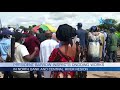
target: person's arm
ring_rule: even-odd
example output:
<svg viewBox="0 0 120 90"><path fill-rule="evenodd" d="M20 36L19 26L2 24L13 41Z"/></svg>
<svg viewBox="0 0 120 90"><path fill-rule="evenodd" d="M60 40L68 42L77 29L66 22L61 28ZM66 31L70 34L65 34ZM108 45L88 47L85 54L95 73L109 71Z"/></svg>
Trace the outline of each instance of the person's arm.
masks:
<svg viewBox="0 0 120 90"><path fill-rule="evenodd" d="M11 56L11 48L9 48L8 51L7 55L6 62L13 62Z"/></svg>
<svg viewBox="0 0 120 90"><path fill-rule="evenodd" d="M39 56L40 58L40 62L43 62L43 57L42 52L43 54L42 49L41 45L42 45L41 43L40 48Z"/></svg>
<svg viewBox="0 0 120 90"><path fill-rule="evenodd" d="M88 46L89 41L88 43L88 33L87 30L85 36L86 34L85 38L86 36L85 40L86 50Z"/></svg>
<svg viewBox="0 0 120 90"><path fill-rule="evenodd" d="M23 57L24 59L28 61L32 61L35 57L36 53L38 50L38 48L36 46L34 51L31 55L27 55Z"/></svg>
<svg viewBox="0 0 120 90"><path fill-rule="evenodd" d="M1 58L3 57L0 57L0 62L1 62L5 61Z"/></svg>
<svg viewBox="0 0 120 90"><path fill-rule="evenodd" d="M3 62L4 61L2 57L1 56L1 52L0 55L0 62Z"/></svg>

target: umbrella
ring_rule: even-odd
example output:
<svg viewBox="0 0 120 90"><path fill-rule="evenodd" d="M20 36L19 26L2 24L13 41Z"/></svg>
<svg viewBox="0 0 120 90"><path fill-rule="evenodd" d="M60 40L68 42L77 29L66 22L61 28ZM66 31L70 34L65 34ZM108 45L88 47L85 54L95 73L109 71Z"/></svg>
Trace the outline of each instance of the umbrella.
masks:
<svg viewBox="0 0 120 90"><path fill-rule="evenodd" d="M42 24L41 26L40 24L40 28L41 28L45 31L49 30L49 29L46 25Z"/></svg>
<svg viewBox="0 0 120 90"><path fill-rule="evenodd" d="M42 30L44 31L50 30L52 32L56 32L58 30L51 25L49 24L41 24L43 25L35 26L33 29L33 30L35 33L39 33L38 29L40 28L44 29Z"/></svg>
<svg viewBox="0 0 120 90"><path fill-rule="evenodd" d="M56 28L49 24L45 24L45 26L47 26L51 32L56 32L58 30Z"/></svg>
<svg viewBox="0 0 120 90"><path fill-rule="evenodd" d="M34 32L36 33L40 32L37 30L40 28L40 24L39 26L35 26L33 29Z"/></svg>
<svg viewBox="0 0 120 90"><path fill-rule="evenodd" d="M49 28L43 24L42 25L36 26L33 28L33 30L35 33L39 33L39 28L40 28L44 29L42 30L45 31L49 30Z"/></svg>

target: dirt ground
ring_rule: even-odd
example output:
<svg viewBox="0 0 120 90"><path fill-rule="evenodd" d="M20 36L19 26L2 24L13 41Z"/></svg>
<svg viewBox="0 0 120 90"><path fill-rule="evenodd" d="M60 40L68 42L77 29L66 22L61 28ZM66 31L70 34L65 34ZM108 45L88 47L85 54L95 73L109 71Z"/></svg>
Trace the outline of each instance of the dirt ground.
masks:
<svg viewBox="0 0 120 90"><path fill-rule="evenodd" d="M95 71L97 72L88 72L87 74L87 78L120 78L120 72L114 72L116 71L112 72L113 71L109 72L111 71L107 72L99 72ZM120 48L119 48L117 53L118 55L119 57L120 55ZM119 61L119 60L118 59L118 61Z"/></svg>
<svg viewBox="0 0 120 90"><path fill-rule="evenodd" d="M87 78L120 78L120 72L114 72L116 71L112 72L113 71L105 72L99 72L95 71L97 72L88 72L87 74ZM120 55L120 48L119 48L117 53L118 55L119 57Z"/></svg>
<svg viewBox="0 0 120 90"><path fill-rule="evenodd" d="M120 72L88 72L87 75L88 75L87 78L120 78Z"/></svg>

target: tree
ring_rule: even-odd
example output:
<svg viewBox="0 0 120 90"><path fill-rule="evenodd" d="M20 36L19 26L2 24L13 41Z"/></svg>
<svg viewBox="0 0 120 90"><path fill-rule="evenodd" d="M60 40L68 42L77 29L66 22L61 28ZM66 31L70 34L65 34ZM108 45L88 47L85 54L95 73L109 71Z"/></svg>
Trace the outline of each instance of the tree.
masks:
<svg viewBox="0 0 120 90"><path fill-rule="evenodd" d="M114 19L107 19L103 20L102 24L98 25L101 29L104 28L104 29L108 29L108 31L111 27L118 28L116 27L117 21Z"/></svg>
<svg viewBox="0 0 120 90"><path fill-rule="evenodd" d="M32 27L38 26L36 25L32 25Z"/></svg>
<svg viewBox="0 0 120 90"><path fill-rule="evenodd" d="M119 22L116 26L117 31L120 32L120 24Z"/></svg>
<svg viewBox="0 0 120 90"><path fill-rule="evenodd" d="M22 29L26 28L23 26L18 27L21 29Z"/></svg>
<svg viewBox="0 0 120 90"><path fill-rule="evenodd" d="M33 27L31 26L29 26L30 31Z"/></svg>

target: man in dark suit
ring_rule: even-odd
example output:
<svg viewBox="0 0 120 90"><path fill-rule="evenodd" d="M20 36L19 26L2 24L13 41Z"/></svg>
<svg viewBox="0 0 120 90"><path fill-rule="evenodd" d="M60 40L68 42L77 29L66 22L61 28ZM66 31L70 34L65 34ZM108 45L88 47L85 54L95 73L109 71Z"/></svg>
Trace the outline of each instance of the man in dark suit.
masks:
<svg viewBox="0 0 120 90"><path fill-rule="evenodd" d="M80 40L81 52L82 50L81 55L81 61L85 58L83 57L87 57L85 55L86 53L85 52L87 48L87 31L82 29L82 23L78 23L77 26L78 30L76 30L77 36Z"/></svg>
<svg viewBox="0 0 120 90"><path fill-rule="evenodd" d="M81 54L80 59L82 62L86 61L87 53L87 35L88 37L87 31L82 29L82 23L78 23L77 26L78 30L76 30L77 37L79 38L80 42L81 50ZM87 76L87 72L85 71L81 71L83 72L77 72L79 73L78 77L79 75L79 78L86 78Z"/></svg>

